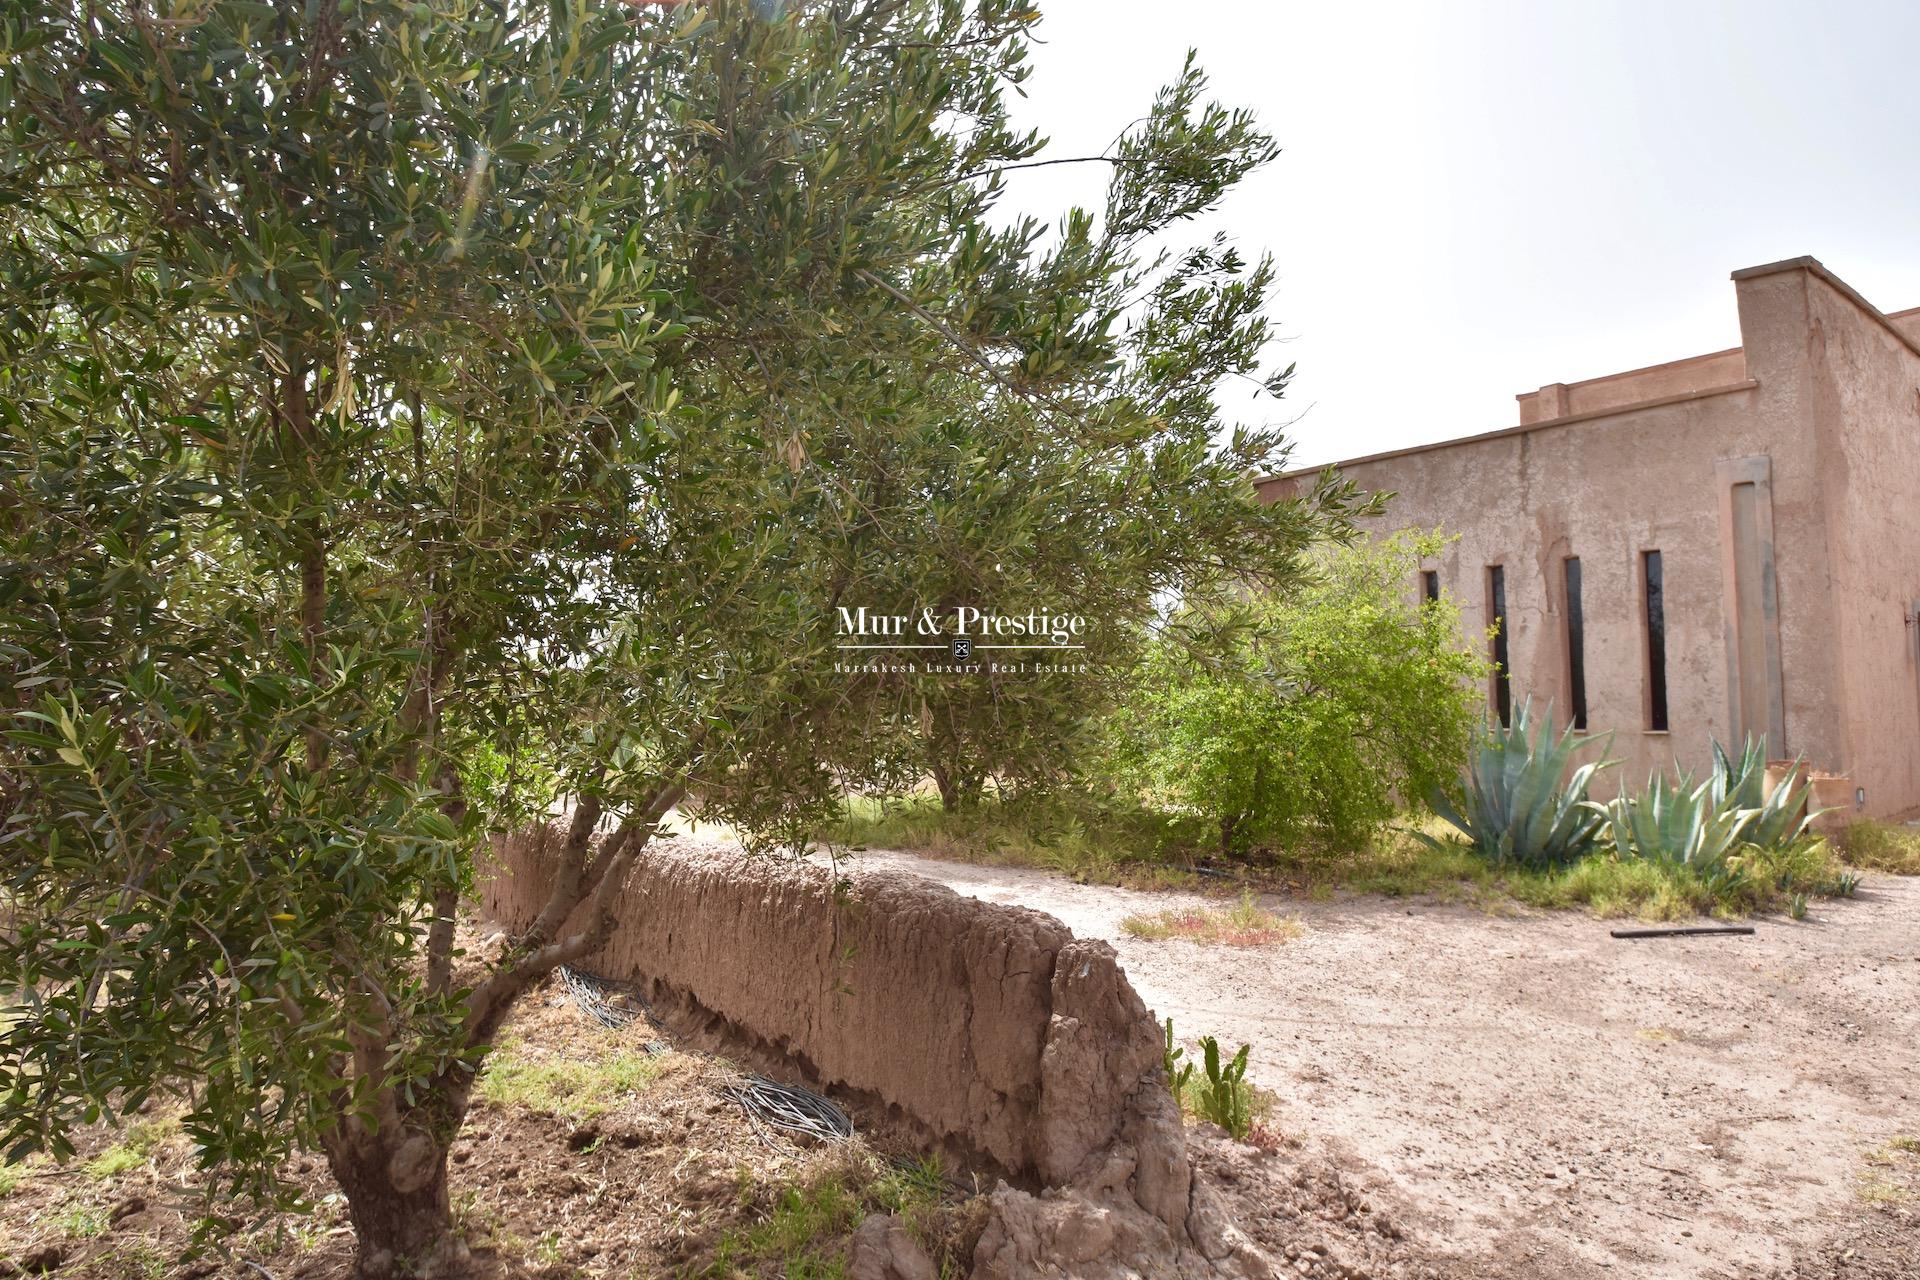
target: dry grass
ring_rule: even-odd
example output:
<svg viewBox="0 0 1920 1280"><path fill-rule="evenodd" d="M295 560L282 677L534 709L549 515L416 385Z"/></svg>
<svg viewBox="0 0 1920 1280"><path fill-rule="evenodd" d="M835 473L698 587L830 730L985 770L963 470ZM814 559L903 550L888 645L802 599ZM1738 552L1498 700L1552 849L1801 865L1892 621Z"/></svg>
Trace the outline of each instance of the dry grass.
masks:
<svg viewBox="0 0 1920 1280"><path fill-rule="evenodd" d="M1840 841L1845 862L1860 868L1903 875L1920 875L1920 828L1865 820L1849 823Z"/></svg>
<svg viewBox="0 0 1920 1280"><path fill-rule="evenodd" d="M1178 938L1196 942L1242 947L1253 947L1281 944L1299 937L1305 930L1299 919L1279 916L1259 906L1250 893L1244 893L1236 903L1227 908L1199 907L1170 909L1152 913L1129 915L1122 920L1121 927L1129 936L1156 941Z"/></svg>
<svg viewBox="0 0 1920 1280"><path fill-rule="evenodd" d="M1180 864L1179 841L1169 821L1142 810L1117 811L1080 799L1058 796L1015 801L988 800L959 812L945 812L936 799L918 796L887 800L851 795L840 818L819 832L819 839L831 845L856 850L897 849L939 859L982 865L1034 868L1054 871L1081 883L1109 884L1144 890L1193 888L1198 878Z"/></svg>
<svg viewBox="0 0 1920 1280"><path fill-rule="evenodd" d="M1881 1208L1908 1211L1910 1206L1920 1202L1920 1138L1901 1134L1866 1155L1865 1162L1868 1167L1857 1173L1856 1192L1863 1203Z"/></svg>
<svg viewBox="0 0 1920 1280"><path fill-rule="evenodd" d="M1347 851L1312 847L1265 850L1230 869L1257 890L1327 901L1343 891L1464 903L1501 915L1522 909L1584 910L1603 918L1637 918L1653 922L1780 912L1802 919L1815 899L1849 895L1859 880L1827 842L1809 839L1786 849L1744 849L1734 867L1705 870L1653 861L1622 859L1604 848L1569 866L1540 868L1493 864L1457 838L1451 827L1429 815L1407 815L1408 826L1383 828L1366 847ZM1006 803L990 800L963 812L947 813L926 797L887 802L855 797L821 838L843 847L900 849L955 861L1051 869L1077 880L1145 890L1209 890L1219 884L1188 869L1200 851L1179 821L1138 810L1125 811L1057 797ZM1920 875L1920 829L1859 822L1847 834L1847 863ZM1226 941L1214 919L1226 913L1205 910L1134 917L1124 925L1136 937ZM1285 938L1255 937L1240 945L1259 945Z"/></svg>

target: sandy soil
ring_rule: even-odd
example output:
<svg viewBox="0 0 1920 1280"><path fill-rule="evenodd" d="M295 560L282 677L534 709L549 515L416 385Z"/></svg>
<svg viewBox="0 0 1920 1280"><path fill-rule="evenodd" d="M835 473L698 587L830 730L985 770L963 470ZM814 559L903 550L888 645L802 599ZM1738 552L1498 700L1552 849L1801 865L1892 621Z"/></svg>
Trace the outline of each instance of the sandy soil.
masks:
<svg viewBox="0 0 1920 1280"><path fill-rule="evenodd" d="M1266 899L1307 926L1300 939L1261 951L1130 939L1119 928L1126 914L1198 901L1181 895L1079 885L1045 872L949 863L879 851L862 854L860 864L928 876L969 895L1054 913L1079 934L1111 940L1141 995L1188 1040L1203 1034L1253 1045L1251 1076L1280 1096L1278 1122L1389 1202L1467 1277L1920 1277L1920 1160L1887 1152L1884 1144L1920 1128L1920 880L1871 876L1855 900L1816 904L1810 920L1760 919L1755 937L1615 941L1606 922L1575 913L1496 916L1468 907L1358 896L1324 902Z"/></svg>

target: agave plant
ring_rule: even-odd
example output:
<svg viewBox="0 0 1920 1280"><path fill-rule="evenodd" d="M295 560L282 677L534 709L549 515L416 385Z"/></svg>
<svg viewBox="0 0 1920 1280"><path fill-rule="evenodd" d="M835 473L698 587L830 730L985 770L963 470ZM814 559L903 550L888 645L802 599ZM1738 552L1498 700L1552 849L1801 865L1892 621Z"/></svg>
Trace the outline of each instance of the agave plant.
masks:
<svg viewBox="0 0 1920 1280"><path fill-rule="evenodd" d="M1589 809L1605 819L1610 840L1621 857L1675 863L1706 870L1721 867L1736 848L1749 841L1749 831L1760 810L1740 806L1721 786L1723 780L1717 775L1696 786L1684 772L1673 781L1657 774L1650 778L1647 789L1640 797L1620 797L1605 804L1589 803Z"/></svg>
<svg viewBox="0 0 1920 1280"><path fill-rule="evenodd" d="M1792 781L1801 775L1801 758L1795 758L1787 781L1768 793L1765 786L1766 739L1748 739L1737 765L1717 740L1713 740L1714 765L1712 797L1717 807L1752 810L1753 816L1743 836L1747 842L1772 849L1789 845L1801 838L1820 811L1806 811L1810 785Z"/></svg>
<svg viewBox="0 0 1920 1280"><path fill-rule="evenodd" d="M1485 724L1477 736L1464 785L1467 798L1463 815L1443 793L1430 797L1435 812L1462 833L1481 854L1497 862L1517 862L1532 866L1570 863L1590 852L1606 819L1586 798L1594 775L1615 762L1604 758L1582 765L1567 777L1573 754L1601 739L1579 735L1570 727L1556 736L1551 705L1537 731L1527 703L1513 715L1511 727ZM1431 836L1419 836L1437 847Z"/></svg>
<svg viewBox="0 0 1920 1280"><path fill-rule="evenodd" d="M1750 735L1745 741L1741 757L1736 764L1716 737L1711 740L1713 754L1712 797L1717 806L1724 806L1730 801L1738 808L1759 809L1764 802L1765 737L1755 740Z"/></svg>

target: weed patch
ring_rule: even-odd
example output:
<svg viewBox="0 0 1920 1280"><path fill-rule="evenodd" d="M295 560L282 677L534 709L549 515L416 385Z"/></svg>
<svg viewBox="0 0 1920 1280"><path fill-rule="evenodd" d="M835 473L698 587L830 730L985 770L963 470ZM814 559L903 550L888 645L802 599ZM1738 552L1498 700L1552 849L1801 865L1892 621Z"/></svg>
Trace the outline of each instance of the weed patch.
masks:
<svg viewBox="0 0 1920 1280"><path fill-rule="evenodd" d="M621 1100L643 1092L663 1071L662 1055L651 1055L620 1047L599 1058L534 1057L517 1043L508 1042L494 1049L480 1083L480 1095L493 1106L519 1107L576 1120L591 1119L608 1111Z"/></svg>
<svg viewBox="0 0 1920 1280"><path fill-rule="evenodd" d="M58 1224L63 1232L71 1239L88 1239L96 1237L105 1232L109 1224L105 1210L97 1206L87 1205L74 1205L57 1219Z"/></svg>
<svg viewBox="0 0 1920 1280"><path fill-rule="evenodd" d="M1920 828L1863 820L1849 823L1840 839L1842 853L1846 862L1859 868L1903 875L1920 875Z"/></svg>
<svg viewBox="0 0 1920 1280"><path fill-rule="evenodd" d="M1866 1168L1857 1173L1856 1192L1861 1201L1875 1207L1905 1209L1920 1202L1920 1138L1901 1134L1866 1154Z"/></svg>
<svg viewBox="0 0 1920 1280"><path fill-rule="evenodd" d="M1129 915L1121 921L1121 929L1131 936L1147 940L1178 939L1240 947L1253 947L1283 943L1298 937L1305 930L1297 919L1282 917L1259 906L1248 891L1233 905L1227 908L1197 907Z"/></svg>
<svg viewBox="0 0 1920 1280"><path fill-rule="evenodd" d="M909 1231L945 1263L955 1258L947 1222L947 1186L939 1161L933 1157L899 1166L884 1163L869 1153L835 1156L812 1165L797 1182L776 1189L765 1216L751 1225L732 1229L722 1235L710 1259L691 1275L707 1280L746 1274L778 1274L792 1280L844 1280L846 1238L868 1214L881 1211L898 1215ZM742 1184L743 1199L757 1194L750 1181Z"/></svg>
<svg viewBox="0 0 1920 1280"><path fill-rule="evenodd" d="M83 1168L87 1176L97 1181L108 1180L146 1164L156 1147L177 1129L177 1121L156 1119L143 1121L131 1127L124 1141L108 1148L87 1162Z"/></svg>

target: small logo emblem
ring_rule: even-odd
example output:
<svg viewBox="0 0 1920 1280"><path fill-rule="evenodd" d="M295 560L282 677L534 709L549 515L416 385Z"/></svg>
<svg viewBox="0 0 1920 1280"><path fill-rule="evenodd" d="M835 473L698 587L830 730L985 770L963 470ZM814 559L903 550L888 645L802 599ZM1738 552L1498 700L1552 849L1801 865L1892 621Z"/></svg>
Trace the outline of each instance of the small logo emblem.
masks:
<svg viewBox="0 0 1920 1280"><path fill-rule="evenodd" d="M965 636L956 636L951 641L951 655L955 660L964 661L970 660L973 650L973 639Z"/></svg>

